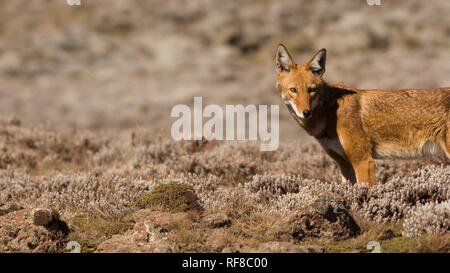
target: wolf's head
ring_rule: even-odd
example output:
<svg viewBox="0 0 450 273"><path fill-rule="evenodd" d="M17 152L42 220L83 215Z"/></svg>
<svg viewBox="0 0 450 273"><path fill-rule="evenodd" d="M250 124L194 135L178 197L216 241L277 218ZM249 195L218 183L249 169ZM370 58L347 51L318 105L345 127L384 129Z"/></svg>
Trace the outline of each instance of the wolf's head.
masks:
<svg viewBox="0 0 450 273"><path fill-rule="evenodd" d="M284 45L280 44L277 49L276 56L276 69L278 76L276 87L279 92L282 99L292 114L297 118L301 120L305 120L311 117L315 108L319 105L321 95L323 92L323 87L324 83L321 76L325 73L326 53L326 49L320 49L310 61L305 64L295 64L293 61L291 56Z"/></svg>

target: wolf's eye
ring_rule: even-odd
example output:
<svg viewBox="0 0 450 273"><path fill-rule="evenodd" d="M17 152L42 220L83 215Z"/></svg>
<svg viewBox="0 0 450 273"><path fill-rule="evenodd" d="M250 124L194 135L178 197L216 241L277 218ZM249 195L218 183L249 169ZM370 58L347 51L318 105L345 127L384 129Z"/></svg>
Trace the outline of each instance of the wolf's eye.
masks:
<svg viewBox="0 0 450 273"><path fill-rule="evenodd" d="M308 93L313 93L317 91L317 89L312 87L309 87L308 89Z"/></svg>
<svg viewBox="0 0 450 273"><path fill-rule="evenodd" d="M295 88L290 88L290 91L294 93L298 92L297 91L297 89Z"/></svg>

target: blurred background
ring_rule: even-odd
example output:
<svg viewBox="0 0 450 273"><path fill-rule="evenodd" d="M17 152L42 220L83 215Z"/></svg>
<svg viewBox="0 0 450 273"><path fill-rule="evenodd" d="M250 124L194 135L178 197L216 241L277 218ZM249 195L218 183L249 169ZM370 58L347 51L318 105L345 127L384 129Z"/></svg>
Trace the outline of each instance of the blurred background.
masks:
<svg viewBox="0 0 450 273"><path fill-rule="evenodd" d="M81 6L68 6L65 0L16 0L0 2L0 115L17 117L28 126L48 125L60 131L87 130L111 133L120 138L129 138L131 131L139 127L149 130L153 136L162 130L167 135L174 120L170 116L171 108L177 104L193 105L193 96L203 96L203 105L210 104L281 104L275 89L274 55L277 44L281 42L287 46L297 63L307 62L318 49L325 47L328 51L326 80L359 88L386 88L390 89L439 87L450 86L450 0L382 0L381 6L369 6L365 0L338 1L330 0L249 0L237 1L213 0L81 0ZM280 109L280 136L282 142L300 138L309 141L282 105Z"/></svg>

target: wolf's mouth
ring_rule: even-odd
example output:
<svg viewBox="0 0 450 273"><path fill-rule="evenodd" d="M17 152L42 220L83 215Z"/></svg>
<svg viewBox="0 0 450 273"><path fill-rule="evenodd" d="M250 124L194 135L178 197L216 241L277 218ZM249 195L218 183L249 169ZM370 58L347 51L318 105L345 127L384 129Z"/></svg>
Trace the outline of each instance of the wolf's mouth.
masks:
<svg viewBox="0 0 450 273"><path fill-rule="evenodd" d="M284 102L287 107L290 113L291 112L292 114L296 114L295 111L292 106L289 102L290 101L285 100L287 101L284 101Z"/></svg>
<svg viewBox="0 0 450 273"><path fill-rule="evenodd" d="M284 100L284 102L286 105L290 113L294 115L297 118L304 119L304 116L298 113L292 104L293 103L288 100Z"/></svg>

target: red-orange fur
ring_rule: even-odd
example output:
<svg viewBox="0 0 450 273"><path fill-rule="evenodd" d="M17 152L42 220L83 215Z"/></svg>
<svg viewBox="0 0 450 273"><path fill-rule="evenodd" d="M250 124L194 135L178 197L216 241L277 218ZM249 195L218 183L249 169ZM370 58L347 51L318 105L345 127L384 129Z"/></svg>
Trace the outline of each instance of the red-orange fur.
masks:
<svg viewBox="0 0 450 273"><path fill-rule="evenodd" d="M301 65L294 64L291 57L283 45L279 45L277 52L276 67L278 78L276 87L297 122L311 135L315 137L325 150L339 165L344 179L360 183L365 182L372 186L375 185L374 159L381 158L415 158L427 155L438 155L441 151L450 158L450 88L390 90L360 90L339 85L330 84L321 79L325 70L326 50L322 48L308 63ZM304 118L303 112L308 110L312 113L310 117Z"/></svg>

